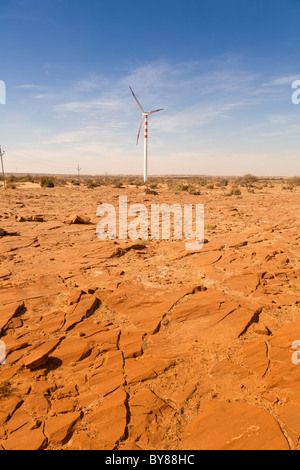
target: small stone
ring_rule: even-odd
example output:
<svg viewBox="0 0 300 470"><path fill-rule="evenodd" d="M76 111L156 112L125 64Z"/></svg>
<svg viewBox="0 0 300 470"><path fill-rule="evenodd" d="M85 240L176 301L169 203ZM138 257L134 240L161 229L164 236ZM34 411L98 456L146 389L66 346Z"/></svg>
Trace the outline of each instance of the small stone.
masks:
<svg viewBox="0 0 300 470"><path fill-rule="evenodd" d="M32 351L29 355L24 358L24 364L27 369L35 369L42 366L43 365L47 362L49 354L54 350L59 343L61 341L56 339L57 340L51 340L45 343L44 343L40 346Z"/></svg>
<svg viewBox="0 0 300 470"><path fill-rule="evenodd" d="M261 323L254 323L252 327L252 331L257 334L268 336L272 334L268 327Z"/></svg>
<svg viewBox="0 0 300 470"><path fill-rule="evenodd" d="M72 214L69 218L66 219L64 223L69 224L88 224L90 223L90 219L89 217L80 215L80 216L76 214Z"/></svg>

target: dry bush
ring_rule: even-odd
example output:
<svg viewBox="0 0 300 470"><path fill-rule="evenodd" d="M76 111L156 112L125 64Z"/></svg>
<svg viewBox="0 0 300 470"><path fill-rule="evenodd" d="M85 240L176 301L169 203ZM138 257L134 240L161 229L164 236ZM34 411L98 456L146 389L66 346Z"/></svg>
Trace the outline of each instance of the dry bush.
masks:
<svg viewBox="0 0 300 470"><path fill-rule="evenodd" d="M283 191L284 190L288 190L292 191L295 190L295 186L293 184L289 184L286 186L282 186Z"/></svg>
<svg viewBox="0 0 300 470"><path fill-rule="evenodd" d="M65 187L67 184L67 180L64 178L51 178L55 185L56 186L61 187Z"/></svg>
<svg viewBox="0 0 300 470"><path fill-rule="evenodd" d="M14 183L18 182L22 183L27 182L34 182L34 180L33 176L29 175L23 176L19 176L11 175L8 177L7 182Z"/></svg>
<svg viewBox="0 0 300 470"><path fill-rule="evenodd" d="M4 382L0 384L0 401L2 398L6 398L10 396L12 392L12 387L10 383L11 382Z"/></svg>
<svg viewBox="0 0 300 470"><path fill-rule="evenodd" d="M229 181L227 181L229 180L225 178L221 178L219 181L220 185L223 186L228 186Z"/></svg>
<svg viewBox="0 0 300 470"><path fill-rule="evenodd" d="M199 195L201 194L199 189L196 189L194 186L190 185L189 186L187 190L188 193L192 195Z"/></svg>
<svg viewBox="0 0 300 470"><path fill-rule="evenodd" d="M154 182L150 183L149 182L148 187L151 189L157 189L158 188L158 184Z"/></svg>
<svg viewBox="0 0 300 470"><path fill-rule="evenodd" d="M158 189L159 187L159 181L157 179L153 179L149 182L148 186L152 189Z"/></svg>
<svg viewBox="0 0 300 470"><path fill-rule="evenodd" d="M241 195L241 191L237 185L233 185L231 188L230 193L229 191L229 196L237 195Z"/></svg>
<svg viewBox="0 0 300 470"><path fill-rule="evenodd" d="M18 178L14 175L13 174L11 175L7 178L7 183L14 183L16 182Z"/></svg>
<svg viewBox="0 0 300 470"><path fill-rule="evenodd" d="M124 187L123 184L122 180L118 178L117 179L113 179L111 183L113 187L118 188L122 188Z"/></svg>
<svg viewBox="0 0 300 470"><path fill-rule="evenodd" d="M34 177L32 175L28 174L27 174L25 178L26 183L27 182L34 183Z"/></svg>
<svg viewBox="0 0 300 470"><path fill-rule="evenodd" d="M173 180L169 180L167 183L167 185L170 190L177 191L186 191L188 187L189 186L185 183L181 181Z"/></svg>
<svg viewBox="0 0 300 470"><path fill-rule="evenodd" d="M201 192L192 185L183 181L170 180L167 183L169 189L175 191L181 191L186 192L192 195L199 195L200 193Z"/></svg>
<svg viewBox="0 0 300 470"><path fill-rule="evenodd" d="M255 185L254 184L259 182L259 178L251 174L247 174L237 179L237 181L241 186L245 186L247 188L251 188Z"/></svg>
<svg viewBox="0 0 300 470"><path fill-rule="evenodd" d="M143 186L145 184L143 178L139 177L129 177L125 179L124 180L124 184L138 187Z"/></svg>
<svg viewBox="0 0 300 470"><path fill-rule="evenodd" d="M27 182L34 183L34 177L32 175L28 174L25 176L19 177L16 179L20 182L25 182L25 183Z"/></svg>
<svg viewBox="0 0 300 470"><path fill-rule="evenodd" d="M212 230L216 229L217 226L213 224L208 224L210 223L204 225L204 227L205 230Z"/></svg>
<svg viewBox="0 0 300 470"><path fill-rule="evenodd" d="M192 184L195 184L199 186L205 187L207 183L207 179L203 177L197 177L199 178L194 178L192 182L194 183Z"/></svg>
<svg viewBox="0 0 300 470"><path fill-rule="evenodd" d="M144 182L142 178L131 178L129 179L127 184L132 185L136 187L139 187L144 185Z"/></svg>
<svg viewBox="0 0 300 470"><path fill-rule="evenodd" d="M93 189L98 187L101 185L98 182L92 179L87 179L86 181L85 179L85 184L88 189Z"/></svg>
<svg viewBox="0 0 300 470"><path fill-rule="evenodd" d="M299 176L295 176L293 177L288 179L288 184L291 185L296 186L300 186L300 178Z"/></svg>
<svg viewBox="0 0 300 470"><path fill-rule="evenodd" d="M42 187L49 188L53 188L55 186L54 182L54 178L47 176L42 176L40 180L40 186Z"/></svg>

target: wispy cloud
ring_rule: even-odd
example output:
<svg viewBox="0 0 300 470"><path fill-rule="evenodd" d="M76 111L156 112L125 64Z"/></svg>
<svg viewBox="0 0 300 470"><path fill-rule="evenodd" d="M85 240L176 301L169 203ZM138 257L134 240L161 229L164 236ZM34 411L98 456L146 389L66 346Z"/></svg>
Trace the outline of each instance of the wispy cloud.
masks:
<svg viewBox="0 0 300 470"><path fill-rule="evenodd" d="M211 164L205 164L208 172L225 154L232 163L236 151L239 155L240 149L249 154L249 143L254 146L256 142L270 143L272 139L286 141L287 136L296 136L297 129L292 127L295 116L295 110L285 95L286 106L283 106L283 94L278 99L278 89L285 90L292 76L286 75L269 80L245 69L235 56L206 61L194 61L175 63L163 60L132 66L125 74L121 71L113 76L88 75L80 77L62 87L61 83L41 87L37 84L21 84L18 89L24 91L25 104L29 103L32 122L32 135L35 145L30 144L30 133L26 135L28 145L27 150L22 142L24 152L14 153L25 160L31 155L43 154L43 160L38 165L50 167L47 156L52 155L60 168L74 165L73 160L80 161L81 155L85 154L85 163L90 173L100 171L104 166L109 173L117 166L120 172L134 172L142 166L142 146L135 145L140 118L140 111L129 90L130 84L145 109L165 108L163 112L150 117L149 122L150 127L152 164L163 154L164 162L171 159L175 167L182 169L182 157L192 173L197 171L200 159L210 158ZM48 116L41 127L38 121L38 116ZM280 152L280 145L277 145L276 152ZM251 168L245 168L245 172L251 172Z"/></svg>
<svg viewBox="0 0 300 470"><path fill-rule="evenodd" d="M92 111L97 111L103 109L116 111L121 109L123 104L120 100L116 99L112 100L98 99L86 101L73 101L60 104L56 105L54 108L55 111L61 113L86 113Z"/></svg>
<svg viewBox="0 0 300 470"><path fill-rule="evenodd" d="M296 74L291 75L278 77L265 84L267 86L274 86L291 85L294 80L300 79L300 72L297 76Z"/></svg>
<svg viewBox="0 0 300 470"><path fill-rule="evenodd" d="M35 90L40 89L45 87L40 85L34 84L23 84L21 85L17 85L16 88L18 88L26 90L26 89L29 90Z"/></svg>
<svg viewBox="0 0 300 470"><path fill-rule="evenodd" d="M67 93L69 100L63 92L61 98L53 107L54 112L61 114L74 113L93 116L99 112L99 119L105 115L105 119L114 119L117 112L125 120L133 120L139 111L129 91L130 84L133 88L144 108L148 110L158 107L163 107L171 126L164 126L169 129L175 128L175 122L181 119L183 123L202 125L211 121L216 118L228 119L235 108L245 107L259 103L259 98L251 96L250 92L254 87L254 80L256 76L231 67L233 65L227 62L219 60L215 62L191 62L175 64L164 61L160 61L135 67L126 74L111 80L109 84L101 77L96 77L78 80ZM164 125L165 118L161 116L159 124ZM92 97L84 92L92 93Z"/></svg>

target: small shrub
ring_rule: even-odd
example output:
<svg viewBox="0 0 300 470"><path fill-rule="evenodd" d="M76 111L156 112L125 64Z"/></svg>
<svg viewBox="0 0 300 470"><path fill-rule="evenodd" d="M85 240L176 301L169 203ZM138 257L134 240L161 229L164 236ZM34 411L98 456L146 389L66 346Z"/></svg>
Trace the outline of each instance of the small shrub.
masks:
<svg viewBox="0 0 300 470"><path fill-rule="evenodd" d="M12 389L11 384L8 382L4 382L0 384L0 401L2 398L6 398L11 395Z"/></svg>
<svg viewBox="0 0 300 470"><path fill-rule="evenodd" d="M241 195L241 192L239 188L237 187L232 187L229 194L230 196L235 195Z"/></svg>
<svg viewBox="0 0 300 470"><path fill-rule="evenodd" d="M182 191L187 191L189 187L189 185L185 183L177 183L175 186L177 190Z"/></svg>
<svg viewBox="0 0 300 470"><path fill-rule="evenodd" d="M56 186L61 187L65 187L67 183L67 180L63 178L56 178L55 181L55 186ZM51 181L53 181L53 185L54 185L54 180ZM54 186L50 186L50 187L54 187Z"/></svg>
<svg viewBox="0 0 300 470"><path fill-rule="evenodd" d="M169 189L175 191L186 191L188 189L188 185L179 181L175 181L171 180L167 183Z"/></svg>
<svg viewBox="0 0 300 470"><path fill-rule="evenodd" d="M199 195L200 193L194 186L185 182L179 181L172 181L172 180L167 183L169 189L175 191L180 191L187 192L192 195Z"/></svg>
<svg viewBox="0 0 300 470"><path fill-rule="evenodd" d="M259 178L251 174L247 174L240 178L238 178L238 182L243 186L244 186L248 189L253 187L254 183L257 183L259 180Z"/></svg>
<svg viewBox="0 0 300 470"><path fill-rule="evenodd" d="M188 193L192 195L200 195L200 191L195 188L194 186L190 185L189 186L187 190Z"/></svg>
<svg viewBox="0 0 300 470"><path fill-rule="evenodd" d="M221 178L221 180L219 182L221 186L227 186L228 184L228 179L224 178Z"/></svg>
<svg viewBox="0 0 300 470"><path fill-rule="evenodd" d="M158 195L158 194L155 190L149 189L147 186L144 191L145 191L146 194Z"/></svg>
<svg viewBox="0 0 300 470"><path fill-rule="evenodd" d="M123 184L121 180L119 179L114 179L112 182L113 187L118 188L123 188Z"/></svg>
<svg viewBox="0 0 300 470"><path fill-rule="evenodd" d="M213 230L218 226L211 224L205 224L204 227L205 230Z"/></svg>
<svg viewBox="0 0 300 470"><path fill-rule="evenodd" d="M204 187L204 185L205 187L207 183L207 179L205 178L198 178L198 181L197 181L199 185Z"/></svg>
<svg viewBox="0 0 300 470"><path fill-rule="evenodd" d="M54 183L53 179L49 177L42 177L40 181L40 185L41 187L52 188L55 186Z"/></svg>
<svg viewBox="0 0 300 470"><path fill-rule="evenodd" d="M145 182L141 179L134 179L132 182L132 184L136 186L137 187L139 187L143 185L144 183Z"/></svg>
<svg viewBox="0 0 300 470"><path fill-rule="evenodd" d="M288 181L288 183L292 185L299 186L300 184L300 177L298 176L297 176L290 178Z"/></svg>
<svg viewBox="0 0 300 470"><path fill-rule="evenodd" d="M91 189L96 188L100 186L97 181L96 181L89 179L86 181L86 185L88 189Z"/></svg>
<svg viewBox="0 0 300 470"><path fill-rule="evenodd" d="M34 179L32 175L28 174L27 174L25 178L25 181L28 182L33 183L34 181Z"/></svg>

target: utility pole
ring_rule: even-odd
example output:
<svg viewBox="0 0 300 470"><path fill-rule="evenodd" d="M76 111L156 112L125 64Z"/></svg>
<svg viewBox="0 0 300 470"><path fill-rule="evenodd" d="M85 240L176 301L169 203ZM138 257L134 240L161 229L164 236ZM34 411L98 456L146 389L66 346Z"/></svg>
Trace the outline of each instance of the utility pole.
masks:
<svg viewBox="0 0 300 470"><path fill-rule="evenodd" d="M81 167L80 169L79 164L77 168L78 174L78 181L80 184L80 173Z"/></svg>
<svg viewBox="0 0 300 470"><path fill-rule="evenodd" d="M5 151L2 151L1 146L0 147L0 153L1 163L2 169L3 179L4 189L6 189L5 173L4 172L3 157L5 153Z"/></svg>

